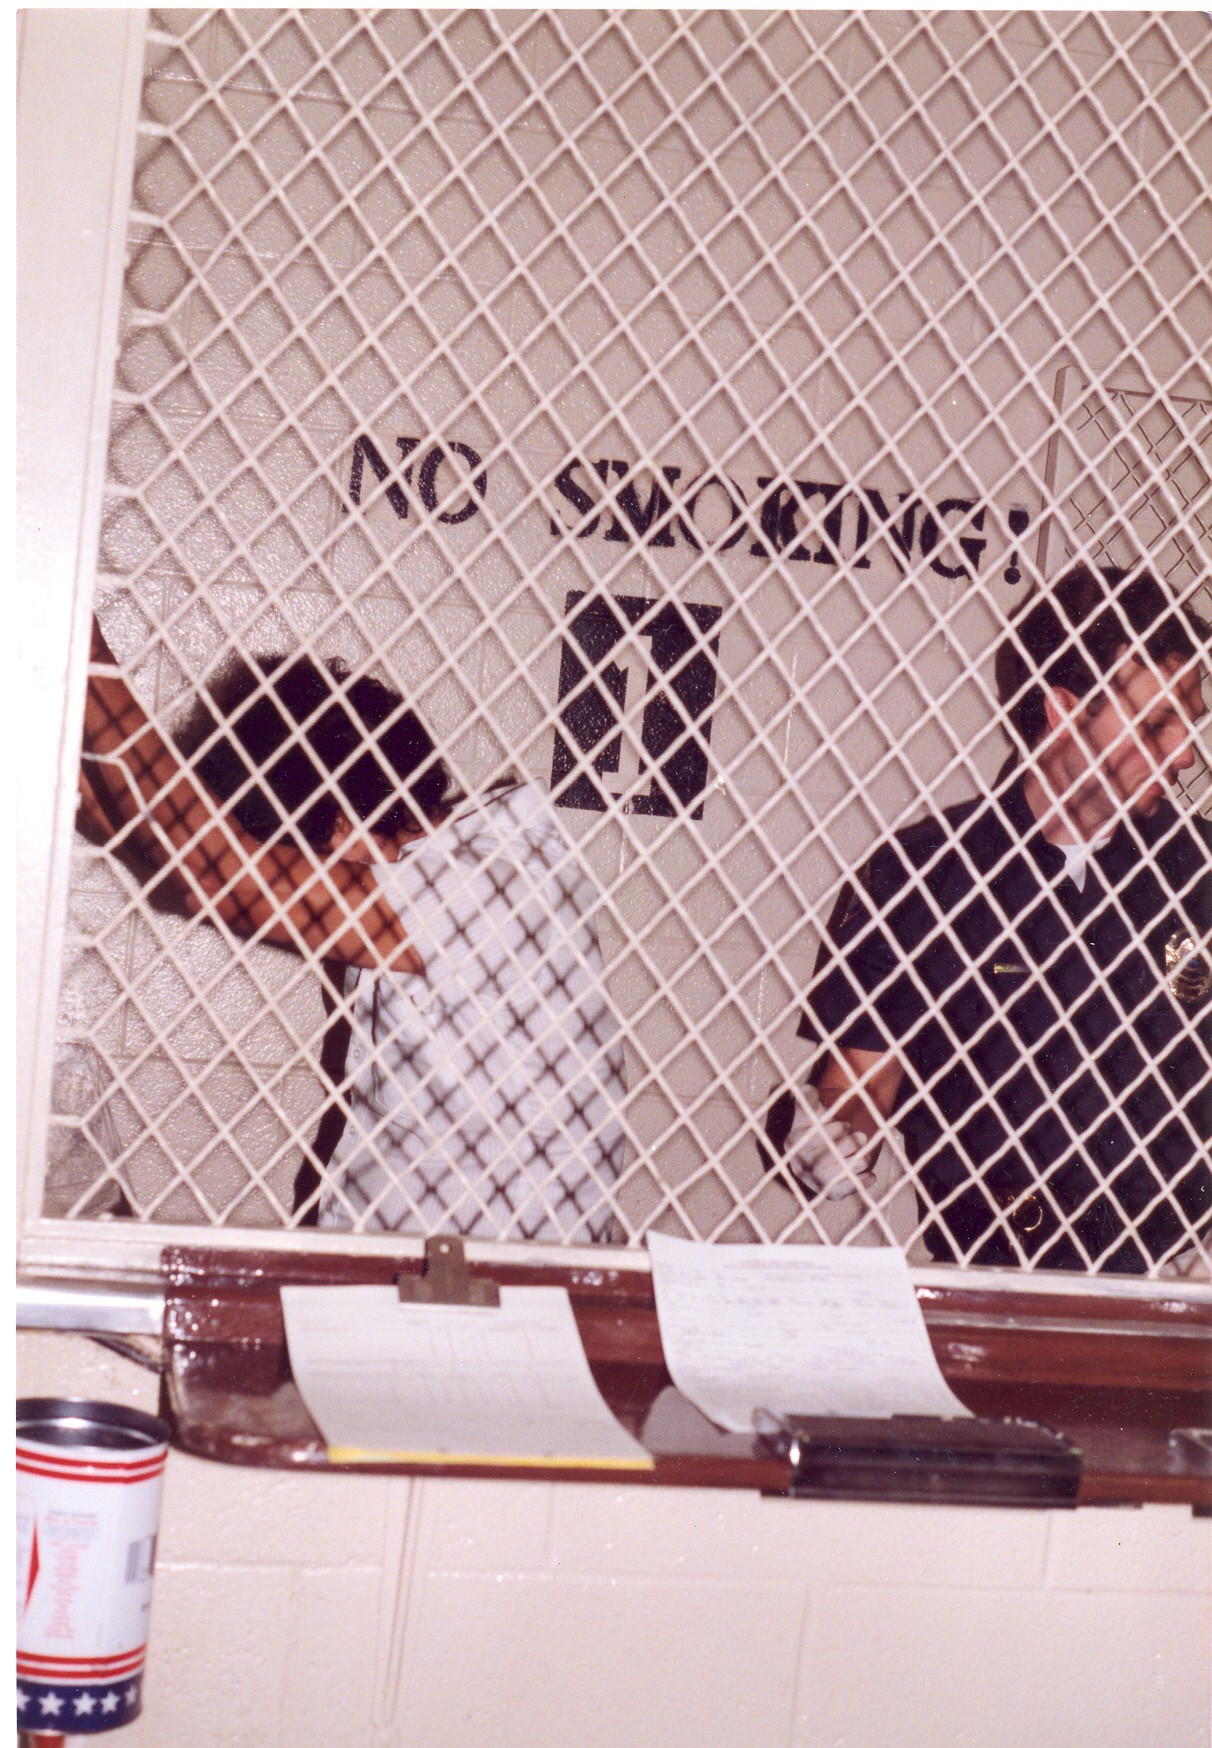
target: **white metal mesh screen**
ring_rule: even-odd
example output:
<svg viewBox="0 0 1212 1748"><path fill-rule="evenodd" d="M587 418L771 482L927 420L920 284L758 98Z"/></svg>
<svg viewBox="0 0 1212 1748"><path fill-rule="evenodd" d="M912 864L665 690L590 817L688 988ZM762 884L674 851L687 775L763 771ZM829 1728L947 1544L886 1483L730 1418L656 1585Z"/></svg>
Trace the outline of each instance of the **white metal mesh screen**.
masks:
<svg viewBox="0 0 1212 1748"><path fill-rule="evenodd" d="M989 788L1007 750L993 696L991 653L1023 592L1071 559L1153 564L1176 598L1206 597L1210 518L1210 24L1202 14L245 11L151 14L97 587L98 617L144 708L168 732L227 654L314 653L396 686L429 727L460 788L476 795L513 769L546 795L596 887L597 980L623 1039L626 1092L604 1115L624 1132L595 1235L633 1243L651 1226L722 1240L900 1242L920 1256L925 1214L891 1148L859 1195L834 1202L799 1189L759 1147L770 1100L805 1077L814 1053L796 1034L823 927L845 882L887 830ZM77 843L45 1212L225 1226L289 1226L310 1214L325 1180L353 1224L375 1222L316 1153L324 1107L348 1094L356 1067L321 1055L328 1026L316 961L156 908L110 853ZM534 1227L480 1186L451 1215L465 1229L518 1238ZM1181 1021L1205 1068L1193 1100L1210 1098L1206 1008ZM434 1204L415 1197L409 1228L432 1222ZM1193 1215L1171 1253L1196 1253Z"/></svg>

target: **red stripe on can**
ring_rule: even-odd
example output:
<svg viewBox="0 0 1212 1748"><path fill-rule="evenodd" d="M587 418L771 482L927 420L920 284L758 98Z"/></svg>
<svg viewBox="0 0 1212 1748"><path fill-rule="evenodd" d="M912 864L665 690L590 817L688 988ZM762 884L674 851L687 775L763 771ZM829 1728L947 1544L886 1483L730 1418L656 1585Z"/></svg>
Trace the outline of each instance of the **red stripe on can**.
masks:
<svg viewBox="0 0 1212 1748"><path fill-rule="evenodd" d="M143 1665L146 1647L142 1647L137 1651L105 1659L62 1659L42 1658L23 1653L17 1653L17 1669L19 1674L46 1679L82 1674L95 1675L99 1678L108 1675L115 1676L132 1673Z"/></svg>
<svg viewBox="0 0 1212 1748"><path fill-rule="evenodd" d="M149 1463L146 1468L108 1468L102 1463L96 1463L90 1468L56 1468L53 1463L45 1463L40 1456L26 1456L22 1450L17 1455L17 1466L36 1471L41 1475L54 1475L58 1481L94 1481L99 1474L111 1481L152 1481L156 1475L164 1475L164 1463Z"/></svg>
<svg viewBox="0 0 1212 1748"><path fill-rule="evenodd" d="M65 1669L30 1666L21 1659L17 1659L16 1672L19 1678L49 1682L72 1683L78 1681L116 1681L126 1679L141 1672L145 1662L143 1656L123 1663L110 1665L104 1668L93 1668L86 1665Z"/></svg>
<svg viewBox="0 0 1212 1748"><path fill-rule="evenodd" d="M83 1472L68 1474L30 1462L18 1460L16 1467L18 1472L65 1481L73 1484L132 1485L161 1477L163 1466L140 1473L131 1474L107 1473L103 1471Z"/></svg>
<svg viewBox="0 0 1212 1748"><path fill-rule="evenodd" d="M115 1653L80 1655L49 1653L41 1653L20 1646L17 1651L18 1656L31 1663L71 1665L84 1664L99 1666L115 1662L127 1661L132 1658L144 1655L146 1651L146 1642L137 1646L129 1646Z"/></svg>
<svg viewBox="0 0 1212 1748"><path fill-rule="evenodd" d="M110 1462L98 1457L65 1457L42 1446L33 1446L18 1442L16 1448L18 1457L41 1463L48 1468L61 1470L66 1474L97 1470L119 1473L149 1472L164 1466L167 1454L163 1450L136 1458Z"/></svg>
<svg viewBox="0 0 1212 1748"><path fill-rule="evenodd" d="M77 1462L68 1465L42 1451L17 1448L17 1459L32 1462L36 1462L50 1470L61 1473L66 1477L99 1471L126 1474L155 1472L165 1466L165 1455L161 1453L154 1457L132 1464L110 1464L98 1459Z"/></svg>

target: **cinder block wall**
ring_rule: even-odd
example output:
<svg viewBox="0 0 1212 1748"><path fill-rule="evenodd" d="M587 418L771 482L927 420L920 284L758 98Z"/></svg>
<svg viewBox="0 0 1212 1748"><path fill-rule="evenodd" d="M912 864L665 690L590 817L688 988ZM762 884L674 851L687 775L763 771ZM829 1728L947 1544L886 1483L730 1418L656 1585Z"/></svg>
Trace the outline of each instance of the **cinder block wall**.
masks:
<svg viewBox="0 0 1212 1748"><path fill-rule="evenodd" d="M605 1486L291 1475L211 1465L173 1454L167 1467L144 1718L122 1734L121 1748L709 1748L1204 1748L1209 1741L1212 1524L1170 1506L1060 1513L833 1505L710 1492ZM20 1342L18 1391L93 1395L154 1409L156 1378L80 1338L29 1334Z"/></svg>

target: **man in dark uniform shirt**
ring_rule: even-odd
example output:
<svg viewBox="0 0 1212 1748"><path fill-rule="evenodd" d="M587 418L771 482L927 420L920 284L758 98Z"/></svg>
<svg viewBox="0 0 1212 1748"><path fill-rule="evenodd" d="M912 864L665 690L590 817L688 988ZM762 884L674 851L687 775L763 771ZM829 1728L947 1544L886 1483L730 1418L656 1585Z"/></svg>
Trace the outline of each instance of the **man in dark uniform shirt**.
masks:
<svg viewBox="0 0 1212 1748"><path fill-rule="evenodd" d="M1020 751L988 799L970 801L905 829L879 847L837 904L820 952L800 1033L826 1045L810 1076L817 1094L777 1100L767 1130L801 1184L834 1195L854 1192L878 1151L877 1129L896 1129L914 1178L927 1248L936 1260L1140 1273L1186 1249L1212 1225L1212 827L1168 798L1172 780L1196 761L1192 735L1203 714L1210 627L1196 613L1176 606L1151 576L1078 567L1025 605L996 659L998 691Z"/></svg>

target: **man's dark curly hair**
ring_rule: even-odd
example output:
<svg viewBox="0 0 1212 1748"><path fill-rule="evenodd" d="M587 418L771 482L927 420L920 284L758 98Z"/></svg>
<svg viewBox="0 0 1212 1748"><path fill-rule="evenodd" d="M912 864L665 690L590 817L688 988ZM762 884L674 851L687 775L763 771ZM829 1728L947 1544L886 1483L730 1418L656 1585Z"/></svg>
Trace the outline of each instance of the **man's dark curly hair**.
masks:
<svg viewBox="0 0 1212 1748"><path fill-rule="evenodd" d="M1028 749L1037 745L1046 731L1045 687L1061 687L1085 699L1115 667L1123 648L1139 644L1158 666L1173 656L1187 662L1212 643L1212 626L1188 605L1177 606L1151 573L1078 564L1043 592L1026 598L995 657L996 692L1018 737Z"/></svg>
<svg viewBox="0 0 1212 1748"><path fill-rule="evenodd" d="M427 730L394 690L372 677L353 678L339 661L317 664L309 656L232 658L208 683L174 738L201 778L258 841L305 842L318 852L329 848L340 810L356 816L376 832L390 837L441 817L453 784Z"/></svg>

